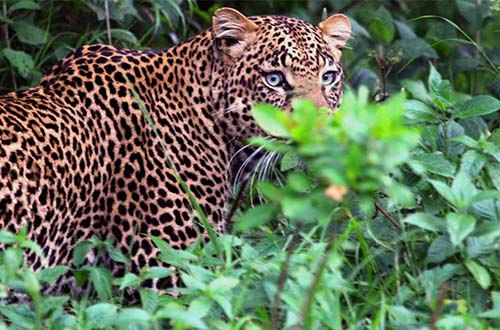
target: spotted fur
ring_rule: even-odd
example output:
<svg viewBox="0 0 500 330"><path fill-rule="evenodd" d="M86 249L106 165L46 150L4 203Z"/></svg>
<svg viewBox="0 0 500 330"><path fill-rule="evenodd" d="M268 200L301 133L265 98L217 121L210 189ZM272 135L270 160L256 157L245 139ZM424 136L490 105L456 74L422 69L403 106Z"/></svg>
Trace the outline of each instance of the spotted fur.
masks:
<svg viewBox="0 0 500 330"><path fill-rule="evenodd" d="M229 161L245 138L263 133L256 125L251 115L251 106L257 102L267 102L288 110L293 96L310 97L320 106L336 109L342 95L343 70L339 63L341 51L350 35L350 23L344 15L334 15L316 26L294 18L268 16L247 18L235 10L224 8L214 14L213 27L177 46L160 52L124 49L106 45L92 45L79 48L55 65L36 87L0 97L0 228L14 231L28 225L29 238L40 244L46 257L42 260L32 252L26 257L34 270L59 264L72 265L72 250L76 243L96 235L102 239L113 238L117 247L132 255L131 272L160 264L156 257L158 250L147 235L159 236L176 249L185 249L205 231L197 222L196 213L168 164L170 158L217 232L224 232L230 183L233 175ZM268 75L274 72L281 74L285 81L278 86L269 86ZM158 129L158 138L144 116L143 105ZM333 82L323 85L321 80L324 72L333 72ZM167 152L161 147L160 139L166 144ZM159 283L166 287L173 283Z"/></svg>

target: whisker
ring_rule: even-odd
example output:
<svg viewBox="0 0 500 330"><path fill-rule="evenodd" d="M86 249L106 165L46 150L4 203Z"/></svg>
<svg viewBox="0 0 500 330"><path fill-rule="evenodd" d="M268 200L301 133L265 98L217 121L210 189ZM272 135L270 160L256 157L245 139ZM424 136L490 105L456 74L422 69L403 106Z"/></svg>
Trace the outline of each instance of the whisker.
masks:
<svg viewBox="0 0 500 330"><path fill-rule="evenodd" d="M227 169L225 170L229 170L230 168L230 166L232 162L236 157L237 155L246 149L252 146L251 144L246 144L248 145L245 145L233 154L233 155L230 159L228 165L229 165Z"/></svg>
<svg viewBox="0 0 500 330"><path fill-rule="evenodd" d="M244 174L247 167L252 161L264 148L265 147L261 146L254 151L252 153L243 163L238 170L236 174L235 178L233 182L233 194L237 183L242 182L242 177Z"/></svg>
<svg viewBox="0 0 500 330"><path fill-rule="evenodd" d="M267 177L266 172L267 172L270 160L273 158L274 152L269 152L261 159L263 160L259 162L259 168L257 168L255 169L259 171L259 178L258 176L259 181L263 181L268 178Z"/></svg>
<svg viewBox="0 0 500 330"><path fill-rule="evenodd" d="M243 132L248 126L249 125L244 125L231 139L226 143L229 144L236 140L240 138Z"/></svg>
<svg viewBox="0 0 500 330"><path fill-rule="evenodd" d="M218 110L212 113L213 117L218 119L219 118L235 110L236 108L236 103L235 105L234 103L229 106L225 108Z"/></svg>
<svg viewBox="0 0 500 330"><path fill-rule="evenodd" d="M275 169L277 159L280 157L280 154L275 152L272 152L270 157L267 162L266 165L264 173L264 178L268 180L270 179L270 172Z"/></svg>

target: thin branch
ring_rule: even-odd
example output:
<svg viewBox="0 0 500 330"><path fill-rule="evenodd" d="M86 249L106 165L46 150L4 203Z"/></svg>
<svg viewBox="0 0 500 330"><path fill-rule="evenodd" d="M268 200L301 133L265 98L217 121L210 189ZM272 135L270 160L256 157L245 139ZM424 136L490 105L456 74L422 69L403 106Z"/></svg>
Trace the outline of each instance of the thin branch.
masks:
<svg viewBox="0 0 500 330"><path fill-rule="evenodd" d="M11 45L9 33L9 28L7 23L4 23L2 27L3 29L7 49L11 49ZM17 84L15 75L15 71L11 65L10 71L11 73L13 86L14 90L17 90ZM6 20L8 18L7 5L7 0L3 0L2 7L3 15Z"/></svg>
<svg viewBox="0 0 500 330"><path fill-rule="evenodd" d="M436 330L437 329L436 325L438 320L440 316L444 305L444 301L448 292L450 288L449 284L445 283L446 284L443 284L440 290L438 299L435 310L432 314L431 319L430 329L432 330Z"/></svg>
<svg viewBox="0 0 500 330"><path fill-rule="evenodd" d="M374 204L377 212L383 213L381 214L394 225L398 230L402 228L401 227L399 223L385 210L376 202Z"/></svg>
<svg viewBox="0 0 500 330"><path fill-rule="evenodd" d="M106 25L107 34L108 38L108 42L111 46L112 43L112 40L110 23L109 4L109 0L104 0L105 13Z"/></svg>
<svg viewBox="0 0 500 330"><path fill-rule="evenodd" d="M286 281L288 273L288 269L290 262L291 257L296 247L302 226L302 222L298 222L292 237L287 253L285 261L282 265L278 281L278 287L274 299L274 303L271 322L271 329L274 330L278 329L280 303L281 299L281 295L285 286Z"/></svg>
<svg viewBox="0 0 500 330"><path fill-rule="evenodd" d="M334 245L336 235L332 234L329 239L328 243L322 256L319 262L318 267L315 272L312 284L309 288L305 302L302 306L301 311L299 315L297 323L295 325L295 330L310 329L307 321L309 312L312 304L315 293L319 285L320 281L328 260L329 255Z"/></svg>
<svg viewBox="0 0 500 330"><path fill-rule="evenodd" d="M8 28L8 24L6 23L3 24L4 36L7 48L11 48L10 40L9 35ZM7 18L7 0L4 0L3 3L3 15L6 20Z"/></svg>
<svg viewBox="0 0 500 330"><path fill-rule="evenodd" d="M241 182L239 189L235 198L231 206L231 208L229 212L227 217L227 221L230 222L236 211L238 207L239 202L240 202L243 196L243 192L244 192L249 180L248 178Z"/></svg>

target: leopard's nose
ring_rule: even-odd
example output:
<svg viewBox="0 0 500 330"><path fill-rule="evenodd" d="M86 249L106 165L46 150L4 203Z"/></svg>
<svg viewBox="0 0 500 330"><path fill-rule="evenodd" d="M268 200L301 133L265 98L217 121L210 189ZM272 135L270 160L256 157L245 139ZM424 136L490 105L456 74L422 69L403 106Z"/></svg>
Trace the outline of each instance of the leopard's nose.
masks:
<svg viewBox="0 0 500 330"><path fill-rule="evenodd" d="M304 97L312 100L316 107L319 108L324 107L328 108L328 104L321 89L321 87L315 87L305 94Z"/></svg>
<svg viewBox="0 0 500 330"><path fill-rule="evenodd" d="M308 99L312 100L316 107L320 108L321 107L327 107L328 109L328 104L326 100L322 90L320 86L309 84L308 85L304 85L298 86L295 90L295 97L307 98Z"/></svg>

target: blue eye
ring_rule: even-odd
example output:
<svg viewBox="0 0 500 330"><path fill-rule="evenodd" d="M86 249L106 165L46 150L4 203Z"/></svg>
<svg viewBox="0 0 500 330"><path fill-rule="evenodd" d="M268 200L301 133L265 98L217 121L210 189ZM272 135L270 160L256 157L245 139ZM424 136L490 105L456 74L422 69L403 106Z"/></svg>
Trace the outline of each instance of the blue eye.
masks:
<svg viewBox="0 0 500 330"><path fill-rule="evenodd" d="M265 78L267 83L271 86L274 87L276 87L282 85L284 81L284 77L282 73L278 72L273 72L266 74Z"/></svg>
<svg viewBox="0 0 500 330"><path fill-rule="evenodd" d="M322 75L322 84L325 85L329 85L333 83L334 82L337 75L337 73L333 71L328 71Z"/></svg>

